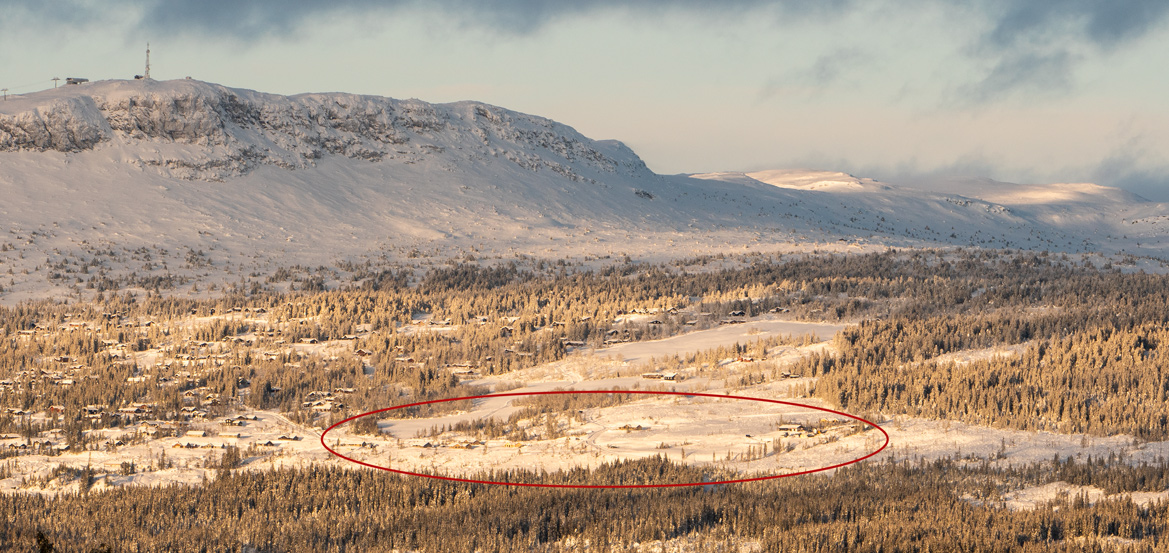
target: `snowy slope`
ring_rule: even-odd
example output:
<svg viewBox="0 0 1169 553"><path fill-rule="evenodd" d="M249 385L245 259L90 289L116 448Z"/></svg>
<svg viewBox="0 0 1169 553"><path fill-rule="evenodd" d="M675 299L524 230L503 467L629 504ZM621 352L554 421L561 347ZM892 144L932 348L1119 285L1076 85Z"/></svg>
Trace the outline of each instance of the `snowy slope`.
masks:
<svg viewBox="0 0 1169 553"><path fill-rule="evenodd" d="M386 264L451 258L585 258L629 256L654 259L727 252L961 245L1164 255L1169 209L1111 189L1091 185L1011 186L985 182L940 184L953 189L929 192L832 172L793 170L668 176L653 174L634 152L619 142L592 140L555 121L474 102L443 104L346 94L271 95L191 80L94 82L10 98L0 110L0 302L71 293L89 296L93 280L133 276L145 287L164 278L178 291L264 279L282 266L336 267L339 262ZM329 277L344 282L344 270Z"/></svg>
<svg viewBox="0 0 1169 553"><path fill-rule="evenodd" d="M747 185L752 183L770 185L785 191L797 191L804 204L818 203L838 216L832 224L844 234L863 237L868 230L874 240L883 240L878 236L915 238L925 243L1070 252L1128 253L1162 259L1169 255L1169 205L1151 202L1122 190L1089 183L1016 184L976 178L935 180L896 185L836 172L800 170L775 170L746 173L731 172L690 175L696 178Z"/></svg>

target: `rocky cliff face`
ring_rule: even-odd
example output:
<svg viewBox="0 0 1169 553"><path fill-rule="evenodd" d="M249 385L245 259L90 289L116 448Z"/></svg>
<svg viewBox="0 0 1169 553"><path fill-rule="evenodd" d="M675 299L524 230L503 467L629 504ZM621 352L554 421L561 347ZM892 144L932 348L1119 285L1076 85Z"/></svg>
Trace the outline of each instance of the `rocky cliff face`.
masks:
<svg viewBox="0 0 1169 553"><path fill-rule="evenodd" d="M67 153L121 146L120 159L155 169L167 176L189 179L218 180L247 173L264 164L293 169L309 167L325 156L410 164L437 156L457 165L496 157L532 171L550 171L573 181L593 181L603 175L635 176L650 173L638 156L619 142L590 140L569 127L549 120L479 103L432 104L420 101L345 94L271 95L190 80L173 81L106 81L66 87L20 97L0 107L0 151L51 150Z"/></svg>
<svg viewBox="0 0 1169 553"><path fill-rule="evenodd" d="M99 116L99 111L91 97L56 98L50 103L13 114L0 114L0 151L29 150L53 150L69 152L91 149L100 142L111 137L112 131L108 123Z"/></svg>

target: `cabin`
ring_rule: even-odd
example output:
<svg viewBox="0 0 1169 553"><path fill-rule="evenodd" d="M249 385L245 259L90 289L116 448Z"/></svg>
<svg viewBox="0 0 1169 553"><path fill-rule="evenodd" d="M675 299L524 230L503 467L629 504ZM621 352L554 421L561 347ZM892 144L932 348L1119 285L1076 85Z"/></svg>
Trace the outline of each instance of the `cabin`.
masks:
<svg viewBox="0 0 1169 553"><path fill-rule="evenodd" d="M146 410L140 406L131 405L133 406L123 407L118 409L117 412L123 415L137 415L142 414L146 412Z"/></svg>
<svg viewBox="0 0 1169 553"><path fill-rule="evenodd" d="M791 434L798 435L805 430L804 426L797 424L780 424L782 425L777 425L776 430L783 433L785 437Z"/></svg>
<svg viewBox="0 0 1169 553"><path fill-rule="evenodd" d="M336 403L330 400L320 400L322 401L313 402L311 406L311 410L317 412L325 412L342 409L345 406L341 403Z"/></svg>

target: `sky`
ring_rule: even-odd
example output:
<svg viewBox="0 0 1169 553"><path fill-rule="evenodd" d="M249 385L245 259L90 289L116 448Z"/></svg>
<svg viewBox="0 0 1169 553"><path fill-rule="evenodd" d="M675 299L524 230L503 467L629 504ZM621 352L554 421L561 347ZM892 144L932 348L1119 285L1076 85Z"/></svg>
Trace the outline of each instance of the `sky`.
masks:
<svg viewBox="0 0 1169 553"><path fill-rule="evenodd" d="M477 100L558 120L595 139L620 139L639 153L651 169L664 174L796 168L836 170L892 182L927 183L954 176L976 176L1021 183L1090 182L1121 187L1158 201L1169 200L1169 3L1162 0L724 0L718 3L693 0L277 0L180 2L161 0L0 0L0 86L17 95L53 86L52 77L129 78L144 71L146 43L151 45L151 76L156 79L193 78L235 87L285 94L338 91L440 102Z"/></svg>

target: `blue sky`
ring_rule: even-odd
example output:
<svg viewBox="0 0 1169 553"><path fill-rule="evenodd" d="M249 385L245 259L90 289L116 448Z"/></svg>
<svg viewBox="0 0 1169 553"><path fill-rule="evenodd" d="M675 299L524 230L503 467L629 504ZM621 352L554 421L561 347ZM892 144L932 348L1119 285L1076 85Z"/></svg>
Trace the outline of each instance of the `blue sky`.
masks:
<svg viewBox="0 0 1169 553"><path fill-rule="evenodd" d="M659 173L802 167L840 170L887 180L963 175L1017 182L1089 181L1127 188L1152 199L1169 199L1169 2L1141 0L1099 1L916 0L742 1L669 1L341 0L328 3L304 0L170 2L153 0L35 2L0 0L0 86L20 94L51 86L50 77L127 78L142 72L145 42L152 43L152 76L159 79L191 77L231 86L280 93L343 91L440 102L473 99L556 119L594 138L616 138L630 145Z"/></svg>

